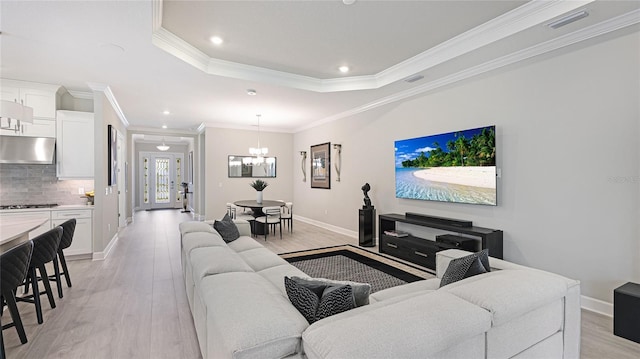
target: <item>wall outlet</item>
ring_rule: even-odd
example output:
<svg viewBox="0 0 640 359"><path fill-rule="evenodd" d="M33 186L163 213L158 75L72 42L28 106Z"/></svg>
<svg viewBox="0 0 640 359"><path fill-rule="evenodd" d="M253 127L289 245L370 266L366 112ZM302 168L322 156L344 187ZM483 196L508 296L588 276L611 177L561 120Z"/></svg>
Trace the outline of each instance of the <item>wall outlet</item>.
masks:
<svg viewBox="0 0 640 359"><path fill-rule="evenodd" d="M109 188L107 188L109 187L105 188L105 196L109 194Z"/></svg>
<svg viewBox="0 0 640 359"><path fill-rule="evenodd" d="M108 224L108 233L112 232L111 231L111 226L112 225Z"/></svg>
<svg viewBox="0 0 640 359"><path fill-rule="evenodd" d="M78 194L84 194L85 192L85 191L84 187L79 187L78 190Z"/></svg>

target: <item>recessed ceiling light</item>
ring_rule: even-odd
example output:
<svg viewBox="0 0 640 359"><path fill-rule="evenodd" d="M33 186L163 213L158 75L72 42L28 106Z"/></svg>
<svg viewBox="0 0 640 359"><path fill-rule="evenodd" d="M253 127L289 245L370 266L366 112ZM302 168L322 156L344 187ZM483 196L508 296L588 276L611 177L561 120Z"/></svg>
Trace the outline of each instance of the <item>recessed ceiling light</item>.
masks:
<svg viewBox="0 0 640 359"><path fill-rule="evenodd" d="M212 36L210 39L211 42L216 45L220 45L224 42L222 38L217 36Z"/></svg>
<svg viewBox="0 0 640 359"><path fill-rule="evenodd" d="M342 0L343 4L347 5L351 5L357 1L355 0Z"/></svg>
<svg viewBox="0 0 640 359"><path fill-rule="evenodd" d="M247 89L247 95L254 96L257 94L257 91L253 89Z"/></svg>
<svg viewBox="0 0 640 359"><path fill-rule="evenodd" d="M345 73L349 72L350 68L348 66L344 65L345 66L341 66L338 68L340 72Z"/></svg>
<svg viewBox="0 0 640 359"><path fill-rule="evenodd" d="M164 110L163 113L165 115L169 115L170 113L170 111L168 110Z"/></svg>
<svg viewBox="0 0 640 359"><path fill-rule="evenodd" d="M164 129L167 129L168 126L166 125L162 125L163 130Z"/></svg>

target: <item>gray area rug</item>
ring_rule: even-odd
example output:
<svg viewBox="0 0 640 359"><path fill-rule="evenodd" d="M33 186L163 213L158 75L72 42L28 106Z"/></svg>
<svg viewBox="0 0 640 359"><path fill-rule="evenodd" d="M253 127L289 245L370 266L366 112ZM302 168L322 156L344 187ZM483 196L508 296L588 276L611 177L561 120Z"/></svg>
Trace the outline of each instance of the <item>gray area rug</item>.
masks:
<svg viewBox="0 0 640 359"><path fill-rule="evenodd" d="M375 292L388 288L423 279L419 277L373 259L345 250L326 253L285 259L311 277L319 278L318 277L336 280L345 280L371 284L372 289L371 292Z"/></svg>

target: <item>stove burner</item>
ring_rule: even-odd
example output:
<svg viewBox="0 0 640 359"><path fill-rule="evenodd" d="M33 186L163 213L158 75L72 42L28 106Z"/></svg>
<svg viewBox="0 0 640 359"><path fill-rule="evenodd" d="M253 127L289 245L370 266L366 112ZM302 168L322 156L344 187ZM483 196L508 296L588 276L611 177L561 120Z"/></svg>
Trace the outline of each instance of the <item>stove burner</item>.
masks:
<svg viewBox="0 0 640 359"><path fill-rule="evenodd" d="M24 205L17 204L13 205L4 205L0 206L0 210L9 209L24 209L43 208L50 208L58 206L57 204L28 204Z"/></svg>

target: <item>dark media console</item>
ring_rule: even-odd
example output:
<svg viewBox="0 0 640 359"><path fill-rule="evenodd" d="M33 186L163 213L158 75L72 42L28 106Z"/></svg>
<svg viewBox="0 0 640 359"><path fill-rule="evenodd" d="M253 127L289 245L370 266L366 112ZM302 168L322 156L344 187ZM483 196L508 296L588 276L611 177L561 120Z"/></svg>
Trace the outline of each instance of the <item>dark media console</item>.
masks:
<svg viewBox="0 0 640 359"><path fill-rule="evenodd" d="M431 269L435 269L435 255L438 251L455 248L470 251L477 251L483 249L489 249L489 255L498 259L503 259L503 231L473 226L471 221L467 221L429 216L413 213L407 213L406 215L398 214L384 214L379 216L379 252L391 255ZM396 231L396 223L406 223L419 226L438 229L454 233L435 236L435 241L410 235L405 237L386 236L385 231Z"/></svg>

